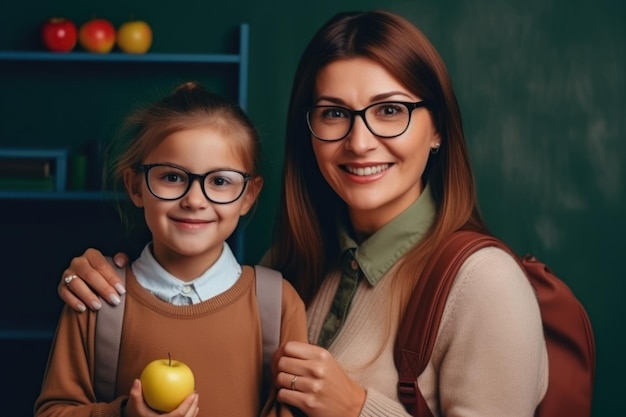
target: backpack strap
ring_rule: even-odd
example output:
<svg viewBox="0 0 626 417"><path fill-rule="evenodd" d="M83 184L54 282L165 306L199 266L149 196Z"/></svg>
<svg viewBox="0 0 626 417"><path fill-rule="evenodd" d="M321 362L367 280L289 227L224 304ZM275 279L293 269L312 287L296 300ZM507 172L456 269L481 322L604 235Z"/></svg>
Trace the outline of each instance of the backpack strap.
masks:
<svg viewBox="0 0 626 417"><path fill-rule="evenodd" d="M256 281L256 292L262 331L263 349L263 360L264 364L269 364L275 351L278 347L280 338L282 299L282 275L278 271L259 265L255 265Z"/></svg>
<svg viewBox="0 0 626 417"><path fill-rule="evenodd" d="M255 266L257 300L258 304L262 336L263 360L262 390L261 394L262 402L267 398L271 384L271 363L272 357L279 345L281 324L282 296L282 275L278 271L259 265Z"/></svg>
<svg viewBox="0 0 626 417"><path fill-rule="evenodd" d="M399 398L407 410L414 416L433 416L417 386L417 378L424 370L431 356L448 295L460 268L467 258L478 249L489 246L503 247L502 243L493 237L473 231L457 231L447 238L436 248L426 265L417 283L400 324L394 349L394 359L399 375L397 389Z"/></svg>
<svg viewBox="0 0 626 417"><path fill-rule="evenodd" d="M121 296L120 303L116 306L112 306L104 301L100 310L98 311L96 321L95 343L94 386L94 390L98 401L109 402L115 398L115 391L117 375L117 369L124 311L125 297ZM125 281L125 268L120 268L115 265L110 257L106 258L118 274L123 283Z"/></svg>

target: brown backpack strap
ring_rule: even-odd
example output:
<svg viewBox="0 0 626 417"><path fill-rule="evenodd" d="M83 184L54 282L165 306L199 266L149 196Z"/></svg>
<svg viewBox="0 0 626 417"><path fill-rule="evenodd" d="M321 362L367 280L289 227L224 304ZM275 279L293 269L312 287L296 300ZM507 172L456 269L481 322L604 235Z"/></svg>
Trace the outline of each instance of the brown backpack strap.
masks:
<svg viewBox="0 0 626 417"><path fill-rule="evenodd" d="M125 297L121 296L120 303L116 306L112 306L104 301L100 310L98 311L96 321L95 345L94 384L94 390L98 401L105 402L109 402L115 399L115 392L117 376L117 369L124 311ZM107 256L107 260L116 271L123 282L125 282L125 269L117 267L113 262L111 258Z"/></svg>
<svg viewBox="0 0 626 417"><path fill-rule="evenodd" d="M471 231L457 231L442 242L433 253L417 283L399 327L394 352L394 360L399 373L398 388L399 398L407 410L415 416L423 417L432 415L417 385L417 378L424 370L430 359L449 292L461 266L472 253L481 248L489 246L502 246L498 240L487 235Z"/></svg>

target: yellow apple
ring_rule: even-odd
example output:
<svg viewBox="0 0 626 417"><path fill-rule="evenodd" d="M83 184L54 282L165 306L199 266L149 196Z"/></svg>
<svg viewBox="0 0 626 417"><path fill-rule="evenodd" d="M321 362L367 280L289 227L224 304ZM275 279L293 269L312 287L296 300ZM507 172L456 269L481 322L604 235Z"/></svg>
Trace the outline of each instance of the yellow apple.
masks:
<svg viewBox="0 0 626 417"><path fill-rule="evenodd" d="M144 21L140 20L134 20L123 23L117 30L117 43L120 50L127 53L142 54L147 52L150 48L152 44L152 40L153 36L151 27Z"/></svg>
<svg viewBox="0 0 626 417"><path fill-rule="evenodd" d="M147 405L158 411L169 412L176 408L186 397L194 392L195 386L194 376L190 368L185 363L172 359L170 354L169 358L155 360L146 365L140 376L140 380L142 384L143 397Z"/></svg>

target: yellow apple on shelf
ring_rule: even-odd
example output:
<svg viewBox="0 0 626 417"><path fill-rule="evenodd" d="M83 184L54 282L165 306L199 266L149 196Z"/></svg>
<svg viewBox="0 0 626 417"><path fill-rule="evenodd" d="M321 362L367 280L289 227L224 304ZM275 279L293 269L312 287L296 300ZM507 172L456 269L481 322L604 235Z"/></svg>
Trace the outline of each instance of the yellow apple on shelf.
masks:
<svg viewBox="0 0 626 417"><path fill-rule="evenodd" d="M146 53L150 48L152 44L153 36L152 30L149 24L142 20L132 20L124 23L117 29L117 44L120 50L127 53L142 54Z"/></svg>
<svg viewBox="0 0 626 417"><path fill-rule="evenodd" d="M173 360L168 352L168 358L155 360L147 364L141 374L140 379L142 386L142 391L144 399L147 405L158 411L169 412L175 409L188 396L194 392L195 386L195 381L193 373L188 365L180 361Z"/></svg>

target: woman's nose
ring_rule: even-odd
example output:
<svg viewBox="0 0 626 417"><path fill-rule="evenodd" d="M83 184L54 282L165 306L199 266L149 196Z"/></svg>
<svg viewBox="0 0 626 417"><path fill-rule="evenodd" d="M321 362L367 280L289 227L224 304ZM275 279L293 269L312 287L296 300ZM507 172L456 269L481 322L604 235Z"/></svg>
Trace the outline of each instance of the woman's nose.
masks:
<svg viewBox="0 0 626 417"><path fill-rule="evenodd" d="M379 143L379 139L370 131L366 124L364 119L358 115L355 118L351 131L345 139L345 148L357 154L362 154L376 148Z"/></svg>

